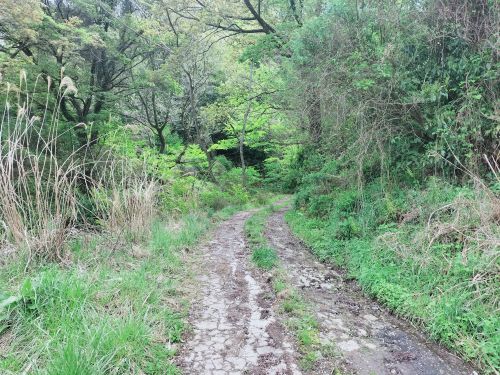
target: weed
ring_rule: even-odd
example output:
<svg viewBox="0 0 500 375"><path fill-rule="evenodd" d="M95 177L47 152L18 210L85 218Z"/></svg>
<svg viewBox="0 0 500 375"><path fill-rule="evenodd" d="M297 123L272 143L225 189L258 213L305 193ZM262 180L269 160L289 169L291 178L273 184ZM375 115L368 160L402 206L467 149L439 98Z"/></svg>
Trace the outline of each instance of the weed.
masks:
<svg viewBox="0 0 500 375"><path fill-rule="evenodd" d="M279 294L284 291L287 287L287 286L286 282L282 279L280 278L278 278L273 281L273 289L276 294Z"/></svg>
<svg viewBox="0 0 500 375"><path fill-rule="evenodd" d="M296 315L301 314L304 310L304 304L302 298L296 293L298 292L292 292L283 300L282 305L282 307L285 312L289 314Z"/></svg>
<svg viewBox="0 0 500 375"><path fill-rule="evenodd" d="M314 351L310 351L301 357L300 362L300 366L305 370L309 370L313 369L315 365L319 358L318 352Z"/></svg>
<svg viewBox="0 0 500 375"><path fill-rule="evenodd" d="M92 356L84 351L73 342L68 342L54 353L51 361L48 366L47 373L51 375L92 375L102 373L102 370L97 367L99 367L93 360Z"/></svg>
<svg viewBox="0 0 500 375"><path fill-rule="evenodd" d="M268 210L262 210L250 217L245 223L245 229L246 235L251 247L267 246L267 242L264 236L265 223L269 214Z"/></svg>

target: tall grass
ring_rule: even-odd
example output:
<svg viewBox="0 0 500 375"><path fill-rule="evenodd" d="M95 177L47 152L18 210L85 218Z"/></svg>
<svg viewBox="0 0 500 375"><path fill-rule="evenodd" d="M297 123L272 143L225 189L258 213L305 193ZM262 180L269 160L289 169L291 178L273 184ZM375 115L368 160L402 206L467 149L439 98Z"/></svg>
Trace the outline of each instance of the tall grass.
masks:
<svg viewBox="0 0 500 375"><path fill-rule="evenodd" d="M7 94L0 126L0 215L5 232L4 241L12 243L19 249L28 249L30 259L35 256L52 260L63 260L62 247L68 236L68 231L76 217L77 209L76 188L82 172L84 161L76 156L79 150L74 150L61 159L58 155L58 141L62 134L58 131L59 103L65 96L76 92L73 82L67 77L62 78L58 91L56 109L50 112L49 100L52 82L48 79L43 113L41 117L35 114L34 93L39 85L38 78L30 94L25 74L21 72L19 88L7 84ZM18 108L14 110L11 102L12 98Z"/></svg>
<svg viewBox="0 0 500 375"><path fill-rule="evenodd" d="M128 235L135 239L143 237L149 233L156 214L156 203L159 187L156 181L148 175L146 166L133 167L125 159L109 160L99 173L92 195L96 208L96 213L103 227L111 233Z"/></svg>
<svg viewBox="0 0 500 375"><path fill-rule="evenodd" d="M27 250L28 262L34 258L52 261L65 261L65 244L77 218L92 217L108 232L131 235L134 239L149 232L154 218L158 187L154 179L147 175L145 166L132 166L130 162L116 157L111 149L104 150L99 156L88 157L91 144L91 139L72 145L69 137L74 128L68 126L63 131L59 120L61 102L66 96L76 94L77 90L69 77L62 77L59 88L52 88L53 82L48 77L44 94L40 94L40 76L30 89L28 84L26 74L22 72L19 86L6 85L6 98L0 126L0 219L4 230L3 245L9 244L18 251ZM90 205L83 207L82 194L87 195L86 200L90 199ZM56 101L51 101L53 90L57 90ZM40 96L43 96L44 106L40 106ZM86 127L83 123L74 127Z"/></svg>

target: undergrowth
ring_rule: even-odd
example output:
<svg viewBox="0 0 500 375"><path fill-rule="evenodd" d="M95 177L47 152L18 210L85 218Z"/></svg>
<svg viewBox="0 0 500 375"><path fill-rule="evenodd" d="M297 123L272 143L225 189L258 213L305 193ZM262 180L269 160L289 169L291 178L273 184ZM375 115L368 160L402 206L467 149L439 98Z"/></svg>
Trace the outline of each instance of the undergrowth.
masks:
<svg viewBox="0 0 500 375"><path fill-rule="evenodd" d="M352 278L356 278L367 293L375 297L398 314L422 326L435 339L460 353L465 359L473 361L485 370L493 373L500 370L500 302L498 291L500 287L499 270L500 229L498 225L500 216L498 199L487 190L470 187L456 187L434 179L423 190L399 189L393 188L390 193L375 182L366 187L362 196L354 189L336 189L325 195L308 194L306 189L297 195L298 209L287 214L287 220L296 234L306 242L320 259L346 268Z"/></svg>

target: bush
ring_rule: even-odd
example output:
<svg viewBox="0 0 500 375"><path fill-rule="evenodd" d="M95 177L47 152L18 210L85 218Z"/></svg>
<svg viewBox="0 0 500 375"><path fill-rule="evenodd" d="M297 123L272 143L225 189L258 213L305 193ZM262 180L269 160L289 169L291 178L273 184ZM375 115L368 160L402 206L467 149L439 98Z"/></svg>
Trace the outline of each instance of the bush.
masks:
<svg viewBox="0 0 500 375"><path fill-rule="evenodd" d="M361 236L361 228L356 220L352 217L347 217L349 218L338 221L335 232L335 238L339 240L349 240L353 238Z"/></svg>
<svg viewBox="0 0 500 375"><path fill-rule="evenodd" d="M232 198L229 193L214 189L214 190L203 191L200 195L200 201L202 206L216 211L223 209L231 204Z"/></svg>
<svg viewBox="0 0 500 375"><path fill-rule="evenodd" d="M335 207L338 212L343 215L348 215L354 212L359 204L359 194L357 190L351 189L340 191L335 195L334 203L335 201Z"/></svg>
<svg viewBox="0 0 500 375"><path fill-rule="evenodd" d="M328 215L331 211L335 203L335 201L331 195L316 195L318 196L313 196L309 199L307 212L312 216L320 217L324 217Z"/></svg>
<svg viewBox="0 0 500 375"><path fill-rule="evenodd" d="M173 176L160 190L158 196L159 207L163 213L172 214L172 213L185 214L197 208L200 198L200 194L207 189L211 188L212 184L204 184L199 180L192 176L180 177L182 176Z"/></svg>

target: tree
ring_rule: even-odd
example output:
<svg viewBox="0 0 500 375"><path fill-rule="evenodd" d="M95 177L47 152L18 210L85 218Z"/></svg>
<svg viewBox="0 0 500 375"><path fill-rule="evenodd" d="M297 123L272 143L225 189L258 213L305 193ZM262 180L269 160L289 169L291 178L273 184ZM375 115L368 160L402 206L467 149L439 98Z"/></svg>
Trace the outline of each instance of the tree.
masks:
<svg viewBox="0 0 500 375"><path fill-rule="evenodd" d="M169 52L159 51L151 54L145 62L131 71L130 80L133 88L130 96L122 104L123 110L125 117L142 125L150 129L154 134L158 143L158 151L162 154L167 152L167 146L165 132L167 131L167 127L172 125L175 111L176 98L181 94L182 90L180 84L173 76L173 68L166 62L168 58Z"/></svg>
<svg viewBox="0 0 500 375"><path fill-rule="evenodd" d="M59 0L44 0L41 19L25 24L26 31L19 33L16 28L6 26L0 29L0 36L4 42L1 52L10 57L6 70L19 70L19 62L35 77L40 74L47 80L49 76L55 83L53 91L55 97L62 76L66 75L71 77L78 88L78 93L64 98L61 102L61 112L65 119L73 123L98 121L106 118L105 108L109 112L120 96L129 93L127 82L131 69L147 60L153 47L144 42L144 30L139 29L134 15L135 9L129 0L113 1L109 0L91 4L74 0L67 1ZM16 13L12 13L9 24L14 26ZM13 59L23 54L24 59ZM94 130L93 137L98 135Z"/></svg>
<svg viewBox="0 0 500 375"><path fill-rule="evenodd" d="M253 98L249 98L247 101L247 107L243 116L243 121L240 134L238 137L239 145L239 151L241 163L242 175L242 182L243 186L246 186L246 168L244 150L244 146L246 134L246 130L249 117L250 113L252 109L252 104ZM248 91L251 92L253 84L253 72L254 68L252 63L250 63L249 66Z"/></svg>

